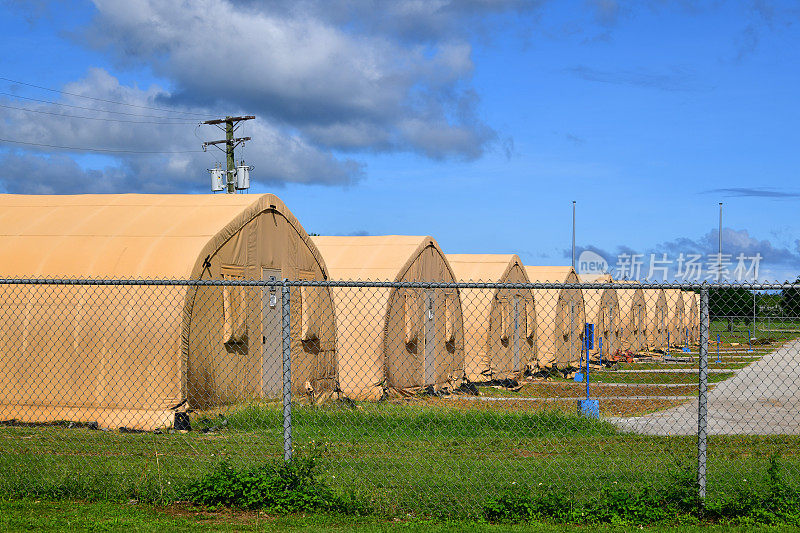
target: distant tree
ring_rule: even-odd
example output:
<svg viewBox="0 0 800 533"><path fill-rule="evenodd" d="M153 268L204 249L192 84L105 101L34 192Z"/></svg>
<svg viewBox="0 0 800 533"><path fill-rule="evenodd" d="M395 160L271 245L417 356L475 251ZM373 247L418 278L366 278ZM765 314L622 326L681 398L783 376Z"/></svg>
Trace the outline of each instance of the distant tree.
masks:
<svg viewBox="0 0 800 533"><path fill-rule="evenodd" d="M722 287L718 288L712 287L709 291L709 311L712 319L724 317L728 323L728 330L732 332L734 320L752 320L753 293L742 287Z"/></svg>
<svg viewBox="0 0 800 533"><path fill-rule="evenodd" d="M782 290L780 304L783 316L790 317L796 317L800 316L800 289L794 287ZM800 277L798 277L795 283L800 283Z"/></svg>

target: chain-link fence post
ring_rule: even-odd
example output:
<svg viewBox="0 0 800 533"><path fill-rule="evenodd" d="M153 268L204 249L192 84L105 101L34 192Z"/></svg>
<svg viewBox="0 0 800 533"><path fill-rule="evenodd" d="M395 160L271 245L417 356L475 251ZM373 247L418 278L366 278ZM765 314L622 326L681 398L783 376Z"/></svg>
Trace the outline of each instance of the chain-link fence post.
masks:
<svg viewBox="0 0 800 533"><path fill-rule="evenodd" d="M708 346L710 336L709 291L705 283L701 290L700 315L700 330L699 367L698 408L698 469L697 476L699 496L701 500L705 499L706 493L707 439L707 412Z"/></svg>
<svg viewBox="0 0 800 533"><path fill-rule="evenodd" d="M283 439L284 461L289 462L292 457L292 435L291 412L291 336L290 305L290 287L287 279L284 279L282 290L282 349L283 371Z"/></svg>

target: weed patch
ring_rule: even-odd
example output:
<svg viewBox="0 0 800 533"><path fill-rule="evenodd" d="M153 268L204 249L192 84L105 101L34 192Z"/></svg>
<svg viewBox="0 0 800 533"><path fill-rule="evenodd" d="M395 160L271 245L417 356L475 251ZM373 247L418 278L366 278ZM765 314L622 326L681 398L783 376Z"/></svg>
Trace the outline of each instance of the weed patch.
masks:
<svg viewBox="0 0 800 533"><path fill-rule="evenodd" d="M509 489L500 496L487 501L483 508L483 518L491 522L523 522L540 521L581 524L622 524L649 525L663 523L682 523L717 522L747 525L772 525L783 524L800 525L800 490L785 482L777 456L773 456L766 474L767 487L741 489L732 495L717 501L704 502L699 498L695 474L692 468L676 468L671 474L671 482L661 490L649 486L637 492L611 486L604 487L596 498L578 502L573 495L561 489L546 488L536 492L519 486Z"/></svg>
<svg viewBox="0 0 800 533"><path fill-rule="evenodd" d="M345 514L365 514L366 510L353 495L345 496L338 495L326 484L317 479L314 472L315 463L313 458L296 457L288 463L282 462L272 465L268 464L248 469L238 470L225 461L220 462L213 471L188 487L188 496L191 501L213 508L222 506L246 509L259 509L276 514L318 511L335 512Z"/></svg>

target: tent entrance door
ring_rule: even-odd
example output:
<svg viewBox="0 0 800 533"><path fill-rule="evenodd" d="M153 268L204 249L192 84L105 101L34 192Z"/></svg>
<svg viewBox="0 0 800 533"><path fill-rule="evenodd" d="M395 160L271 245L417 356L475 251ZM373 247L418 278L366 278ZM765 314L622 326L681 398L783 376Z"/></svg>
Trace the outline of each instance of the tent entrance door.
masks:
<svg viewBox="0 0 800 533"><path fill-rule="evenodd" d="M266 287L262 287L262 396L267 397L278 396L282 390L283 359L282 348L282 302L281 287L276 286ZM270 280L275 281L281 279L281 269L262 268L262 280Z"/></svg>
<svg viewBox="0 0 800 533"><path fill-rule="evenodd" d="M435 293L431 290L426 290L424 297L424 385L431 385L436 383L436 368L435 364L436 336L434 313Z"/></svg>

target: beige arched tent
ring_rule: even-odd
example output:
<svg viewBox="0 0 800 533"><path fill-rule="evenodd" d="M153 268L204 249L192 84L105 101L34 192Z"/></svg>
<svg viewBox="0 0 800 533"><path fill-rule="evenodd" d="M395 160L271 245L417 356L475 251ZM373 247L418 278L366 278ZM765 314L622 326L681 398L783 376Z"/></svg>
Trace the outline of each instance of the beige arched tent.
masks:
<svg viewBox="0 0 800 533"><path fill-rule="evenodd" d="M622 324L621 329L621 348L624 350L629 350L633 352L639 352L647 348L647 335L646 331L647 319L647 310L644 292L640 286L636 288L623 288L617 289ZM619 283L632 283L627 281L622 281Z"/></svg>
<svg viewBox="0 0 800 533"><path fill-rule="evenodd" d="M616 287L600 288L584 288L582 290L587 323L594 324L594 347L589 354L593 357L606 357L614 354L619 350L621 322L618 296ZM610 274L598 276L580 276L580 282L585 283L609 283L613 281ZM602 354L600 350L600 339L602 339Z"/></svg>
<svg viewBox="0 0 800 533"><path fill-rule="evenodd" d="M561 288L559 289L534 289L534 294L537 325L537 365L541 368L555 367L561 369L579 366L583 353L583 330L585 322L585 313L583 297L580 288ZM533 283L579 283L579 278L572 267L550 266L525 266L529 280Z"/></svg>
<svg viewBox="0 0 800 533"><path fill-rule="evenodd" d="M479 382L518 376L525 371L528 365L535 362L536 319L533 294L530 289L460 289L464 326L465 373L470 381ZM457 279L461 281L477 281L507 283L528 283L528 277L518 255L480 254L447 254L447 258Z"/></svg>
<svg viewBox="0 0 800 533"><path fill-rule="evenodd" d="M646 323L647 339L647 344L650 350L658 349L662 350L666 347L667 327L667 303L665 293L663 289L659 287L644 286L643 289L645 300L647 319Z"/></svg>
<svg viewBox="0 0 800 533"><path fill-rule="evenodd" d="M683 299L683 292L679 289L665 289L665 295L667 300L668 316L667 314L669 346L683 346L686 341L686 331L684 323L684 315L685 311Z"/></svg>
<svg viewBox="0 0 800 533"><path fill-rule="evenodd" d="M347 395L360 398L377 398L383 395L385 389L405 390L431 386L436 389L458 386L464 374L463 330L461 306L457 289L365 288L332 288L336 313L338 365L341 390ZM383 236L343 237L326 236L312 238L325 258L333 280L418 282L425 281L455 282L455 277L440 247L432 237L418 236Z"/></svg>
<svg viewBox="0 0 800 533"><path fill-rule="evenodd" d="M689 343L695 343L699 342L699 315L698 294L692 291L683 291L684 313L684 326L686 330L685 336Z"/></svg>
<svg viewBox="0 0 800 533"><path fill-rule="evenodd" d="M0 300L4 319L0 328L0 419L96 421L102 426L150 429L172 423L172 407L185 400L194 408L279 393L281 380L280 314L280 291L276 306L269 305L268 290L239 288L162 286L3 285ZM324 279L325 263L297 220L276 196L268 195L110 195L42 196L0 195L0 275L7 278L261 279L271 275L279 278ZM334 326L330 296L318 290L314 321L301 320L312 311L299 304L300 290L292 294L292 388L302 392L307 381L318 390L335 387Z"/></svg>

